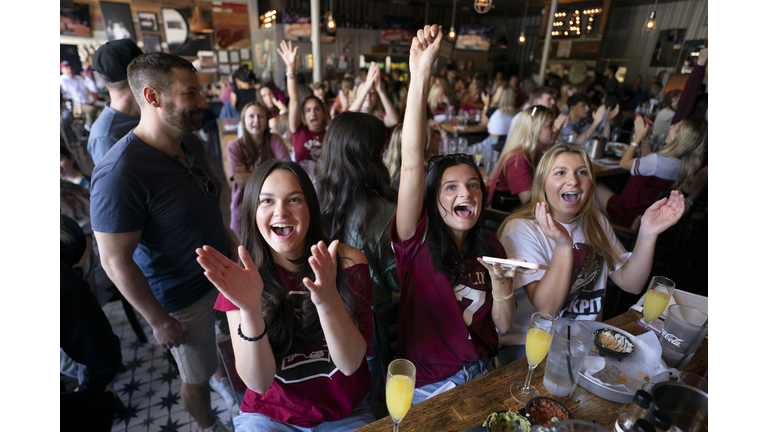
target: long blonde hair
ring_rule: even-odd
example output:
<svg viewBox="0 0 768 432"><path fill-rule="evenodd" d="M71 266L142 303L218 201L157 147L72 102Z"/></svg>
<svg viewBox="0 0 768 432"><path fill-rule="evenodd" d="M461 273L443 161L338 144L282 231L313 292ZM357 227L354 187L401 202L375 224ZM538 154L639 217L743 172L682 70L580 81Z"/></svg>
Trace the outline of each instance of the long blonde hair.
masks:
<svg viewBox="0 0 768 432"><path fill-rule="evenodd" d="M657 152L658 156L672 157L680 159L680 165L678 169L678 179L671 189L677 189L685 193L690 185L696 173L701 166L704 152L707 146L708 138L707 126L704 122L691 117L684 119L680 122L674 137L670 143Z"/></svg>
<svg viewBox="0 0 768 432"><path fill-rule="evenodd" d="M496 176L500 169L505 175L506 165L509 158L518 154L522 154L529 162L533 166L536 162L539 134L548 117L553 117L553 113L548 109L542 106L529 107L529 108L522 112L520 116L513 132L509 135L500 155L498 163L494 171L494 176Z"/></svg>
<svg viewBox="0 0 768 432"><path fill-rule="evenodd" d="M515 116L517 108L514 89L505 82L497 88L490 105L497 108L501 112L510 116Z"/></svg>
<svg viewBox="0 0 768 432"><path fill-rule="evenodd" d="M427 99L427 103L429 107L433 114L434 114L438 106L443 100L438 100L438 95L442 89L444 96L448 97L447 91L440 81L436 81L436 83L430 88Z"/></svg>
<svg viewBox="0 0 768 432"><path fill-rule="evenodd" d="M402 141L402 123L399 123L394 129L391 135L387 152L384 158L384 163L390 173L391 185L394 185L396 181L399 181L402 158L402 151L401 147ZM424 148L424 161L427 161L430 157L428 152L431 142L431 128L427 127L426 130L426 144Z"/></svg>
<svg viewBox="0 0 768 432"><path fill-rule="evenodd" d="M587 268L591 267L597 255L602 255L605 259L609 269L614 270L620 259L619 252L615 250L611 241L600 223L601 213L595 203L595 176L592 164L584 149L579 144L557 144L545 153L535 171L532 184L532 194L530 202L508 216L498 229L497 236L501 235L507 223L516 218L526 219L535 221L534 211L538 202L546 202L550 211L545 188L547 177L555 163L557 156L564 153L577 154L583 159L593 186L586 202L572 222L578 223L590 250L587 262Z"/></svg>

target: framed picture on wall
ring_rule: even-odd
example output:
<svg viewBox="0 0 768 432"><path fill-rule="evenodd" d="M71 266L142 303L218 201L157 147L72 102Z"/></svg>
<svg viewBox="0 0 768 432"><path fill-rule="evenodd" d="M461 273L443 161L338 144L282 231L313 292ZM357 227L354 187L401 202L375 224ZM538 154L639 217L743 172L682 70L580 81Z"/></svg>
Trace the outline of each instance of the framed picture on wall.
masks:
<svg viewBox="0 0 768 432"><path fill-rule="evenodd" d="M241 61L249 61L250 59L250 49L248 48L240 48L239 52Z"/></svg>
<svg viewBox="0 0 768 432"><path fill-rule="evenodd" d="M158 52L162 52L161 39L159 34L154 34L142 33L143 49L143 53Z"/></svg>
<svg viewBox="0 0 768 432"><path fill-rule="evenodd" d="M100 1L101 12L103 20L103 24L109 41L124 39L130 39L135 42L137 41L135 33L129 3L120 3Z"/></svg>
<svg viewBox="0 0 768 432"><path fill-rule="evenodd" d="M218 72L221 74L227 75L231 72L231 68L230 65L226 64L219 64L218 67Z"/></svg>
<svg viewBox="0 0 768 432"><path fill-rule="evenodd" d="M90 36L91 32L91 22L88 4L78 4L74 3L71 7L60 6L60 35Z"/></svg>
<svg viewBox="0 0 768 432"><path fill-rule="evenodd" d="M165 38L168 45L168 52L173 55L195 57L198 51L211 51L213 46L212 39L212 33L205 33L197 34L189 30L188 20L192 15L192 11L188 9L182 9L162 8L161 10L165 34ZM211 16L209 11L203 11L204 17L211 23ZM202 35L202 40L197 37Z"/></svg>
<svg viewBox="0 0 768 432"><path fill-rule="evenodd" d="M137 16L139 24L140 30L145 31L155 31L155 32L159 30L156 13L152 12L137 12Z"/></svg>
<svg viewBox="0 0 768 432"><path fill-rule="evenodd" d="M229 58L228 51L224 50L219 50L217 59L219 64L228 64L229 62Z"/></svg>
<svg viewBox="0 0 768 432"><path fill-rule="evenodd" d="M685 37L686 29L669 29L659 31L658 38L652 56L650 64L651 67L671 67L676 66Z"/></svg>
<svg viewBox="0 0 768 432"><path fill-rule="evenodd" d="M239 51L229 51L229 59L231 64L239 64L240 62Z"/></svg>
<svg viewBox="0 0 768 432"><path fill-rule="evenodd" d="M340 40L340 50L343 56L344 55L348 55L346 56L352 55L353 51L353 38L351 37L341 37Z"/></svg>

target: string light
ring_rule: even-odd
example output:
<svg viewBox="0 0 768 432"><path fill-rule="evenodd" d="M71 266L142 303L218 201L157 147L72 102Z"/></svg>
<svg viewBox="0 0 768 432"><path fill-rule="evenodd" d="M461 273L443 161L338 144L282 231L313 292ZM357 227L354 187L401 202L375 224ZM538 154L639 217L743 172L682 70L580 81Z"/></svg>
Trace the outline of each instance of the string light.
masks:
<svg viewBox="0 0 768 432"><path fill-rule="evenodd" d="M452 40L456 37L456 34L454 28L455 20L456 4L456 0L454 0L453 3L452 18L450 30L448 34L449 39Z"/></svg>
<svg viewBox="0 0 768 432"><path fill-rule="evenodd" d="M656 7L659 0L656 0L652 11L650 14L649 18L645 23L641 32L646 35L650 34L654 32L656 27Z"/></svg>

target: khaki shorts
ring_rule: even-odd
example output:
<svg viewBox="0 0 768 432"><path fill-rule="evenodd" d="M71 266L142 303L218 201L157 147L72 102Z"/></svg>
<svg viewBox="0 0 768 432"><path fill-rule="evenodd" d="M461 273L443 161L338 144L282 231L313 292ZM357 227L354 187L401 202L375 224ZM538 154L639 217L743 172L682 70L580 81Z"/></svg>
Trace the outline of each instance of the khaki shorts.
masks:
<svg viewBox="0 0 768 432"><path fill-rule="evenodd" d="M213 308L219 291L214 288L200 300L181 310L169 314L181 323L186 342L178 347L171 348L171 352L178 366L182 382L189 384L198 384L207 383L218 367L218 355L215 336L215 312Z"/></svg>

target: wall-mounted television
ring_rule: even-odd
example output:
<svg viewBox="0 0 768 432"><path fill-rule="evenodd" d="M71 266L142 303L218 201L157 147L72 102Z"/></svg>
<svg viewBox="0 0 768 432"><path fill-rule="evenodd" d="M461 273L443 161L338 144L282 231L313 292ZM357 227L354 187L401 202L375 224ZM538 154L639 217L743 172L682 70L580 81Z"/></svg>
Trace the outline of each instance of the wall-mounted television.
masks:
<svg viewBox="0 0 768 432"><path fill-rule="evenodd" d="M413 38L417 36L418 30L422 27L418 21L414 19L404 17L384 16L380 28L379 45L395 45L410 46Z"/></svg>
<svg viewBox="0 0 768 432"><path fill-rule="evenodd" d="M462 50L489 51L493 34L493 28L479 24L462 24L456 39L455 49Z"/></svg>

